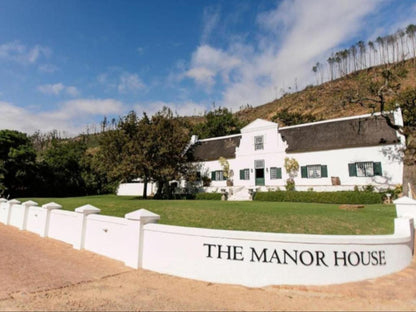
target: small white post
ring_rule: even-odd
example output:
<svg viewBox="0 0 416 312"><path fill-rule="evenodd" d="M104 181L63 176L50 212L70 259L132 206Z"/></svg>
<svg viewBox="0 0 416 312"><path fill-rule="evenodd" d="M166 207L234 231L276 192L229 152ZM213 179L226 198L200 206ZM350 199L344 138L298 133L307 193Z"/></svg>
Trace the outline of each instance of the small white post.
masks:
<svg viewBox="0 0 416 312"><path fill-rule="evenodd" d="M56 209L61 209L62 207L62 206L56 203L52 202L41 206L46 210L45 212L44 219L44 224L41 230L40 236L43 237L48 237L49 227L49 223L51 210Z"/></svg>
<svg viewBox="0 0 416 312"><path fill-rule="evenodd" d="M416 219L416 200L412 199L408 197L405 196L393 201L394 205L395 203L396 209L397 217L412 217L410 218Z"/></svg>
<svg viewBox="0 0 416 312"><path fill-rule="evenodd" d="M101 212L102 211L98 208L91 205L85 205L74 209L76 210L74 211L78 213L78 217L77 228L73 230L77 233L77 237L74 243L73 244L73 248L79 250L83 249L84 247L86 230L87 216L91 214L97 214Z"/></svg>
<svg viewBox="0 0 416 312"><path fill-rule="evenodd" d="M156 223L160 220L160 216L145 209L141 209L129 213L125 215L125 218L129 220L129 228L127 241L129 248L128 247L129 252L125 261L125 265L133 268L137 269L142 267L143 254L144 232L144 225L150 223Z"/></svg>
<svg viewBox="0 0 416 312"><path fill-rule="evenodd" d="M7 202L8 205L6 206L5 223L7 225L11 224L10 223L11 211L13 205L18 204L16 205L20 204L20 201L16 200L17 199L13 199Z"/></svg>
<svg viewBox="0 0 416 312"><path fill-rule="evenodd" d="M0 199L0 222L5 223L6 221L5 217L6 215L7 199L1 198Z"/></svg>
<svg viewBox="0 0 416 312"><path fill-rule="evenodd" d="M35 206L39 206L37 205L39 204L33 201L27 201L21 204L24 208L24 214L22 223L19 227L20 230L26 230L27 224L27 219L28 215L29 207Z"/></svg>

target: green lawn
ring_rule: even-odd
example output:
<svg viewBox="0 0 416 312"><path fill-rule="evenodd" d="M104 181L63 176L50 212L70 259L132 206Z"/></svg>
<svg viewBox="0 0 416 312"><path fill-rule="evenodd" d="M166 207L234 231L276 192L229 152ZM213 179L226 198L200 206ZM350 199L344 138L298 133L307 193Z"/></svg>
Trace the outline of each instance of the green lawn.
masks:
<svg viewBox="0 0 416 312"><path fill-rule="evenodd" d="M133 197L118 197L114 195L105 195L103 196L96 196L65 198L30 198L41 205L52 201L61 204L65 210L72 210L86 204L90 204L101 209L101 214L123 217L127 213L142 208L149 210L161 216L160 223L165 224L206 228L287 233L324 234L392 234L394 230L393 220L396 216L395 206L391 205L367 205L362 209L355 211L339 210L338 205L328 204L294 203L266 202L234 202L191 200L140 200ZM30 200L25 198L20 201Z"/></svg>

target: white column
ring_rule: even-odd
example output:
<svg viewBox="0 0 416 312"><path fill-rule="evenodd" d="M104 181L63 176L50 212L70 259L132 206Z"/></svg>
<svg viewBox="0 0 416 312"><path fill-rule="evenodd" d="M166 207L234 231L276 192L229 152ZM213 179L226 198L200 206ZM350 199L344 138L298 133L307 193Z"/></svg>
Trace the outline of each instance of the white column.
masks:
<svg viewBox="0 0 416 312"><path fill-rule="evenodd" d="M24 208L24 214L22 223L19 227L19 229L24 230L26 230L27 224L27 220L29 207L35 206L39 206L37 205L39 204L33 201L27 201L21 204Z"/></svg>
<svg viewBox="0 0 416 312"><path fill-rule="evenodd" d="M416 219L416 200L412 199L408 197L404 196L392 202L395 204L396 208L397 217L410 217L414 219Z"/></svg>
<svg viewBox="0 0 416 312"><path fill-rule="evenodd" d="M49 227L50 214L51 210L56 209L61 209L62 207L62 206L56 203L52 202L41 206L43 207L41 208L45 209L44 218L44 222L43 226L41 230L40 236L43 237L48 237Z"/></svg>
<svg viewBox="0 0 416 312"><path fill-rule="evenodd" d="M77 249L79 250L84 248L85 238L86 229L87 223L87 216L91 214L97 214L101 212L102 211L98 208L91 205L85 205L75 209L75 213L76 211L78 213L77 228L75 229L74 230L77 235L77 237L74 243L73 244L73 248Z"/></svg>
<svg viewBox="0 0 416 312"><path fill-rule="evenodd" d="M129 228L128 232L127 243L129 247L129 252L125 261L125 265L133 268L137 269L142 267L143 252L144 232L144 225L150 223L156 223L160 220L160 216L145 209L141 209L129 213L125 215L125 218L129 220Z"/></svg>
<svg viewBox="0 0 416 312"><path fill-rule="evenodd" d="M20 204L20 201L14 199L7 202L5 218L5 224L8 225L10 224L10 219L12 206L16 204Z"/></svg>
<svg viewBox="0 0 416 312"><path fill-rule="evenodd" d="M1 198L0 199L0 221L1 223L5 223L6 221L5 217L6 215L7 203L7 199Z"/></svg>

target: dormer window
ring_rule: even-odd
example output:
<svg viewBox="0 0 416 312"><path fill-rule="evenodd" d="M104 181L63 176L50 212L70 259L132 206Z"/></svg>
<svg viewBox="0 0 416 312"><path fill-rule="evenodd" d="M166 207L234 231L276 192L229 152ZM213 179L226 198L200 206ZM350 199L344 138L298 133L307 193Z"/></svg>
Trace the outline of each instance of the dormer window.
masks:
<svg viewBox="0 0 416 312"><path fill-rule="evenodd" d="M254 139L255 150L263 150L264 148L264 136L255 136Z"/></svg>

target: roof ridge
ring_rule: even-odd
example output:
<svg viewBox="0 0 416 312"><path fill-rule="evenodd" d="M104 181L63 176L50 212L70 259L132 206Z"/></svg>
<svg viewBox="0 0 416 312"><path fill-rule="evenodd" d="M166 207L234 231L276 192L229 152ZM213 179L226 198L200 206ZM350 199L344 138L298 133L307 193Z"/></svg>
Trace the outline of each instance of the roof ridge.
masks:
<svg viewBox="0 0 416 312"><path fill-rule="evenodd" d="M350 120L365 118L376 116L381 116L381 112L376 112L378 113L374 113L359 115L355 116L343 117L331 119L324 120L315 122L311 122L302 124L294 125L290 126L280 127L279 130L291 129L292 128L303 127L315 125L320 124L335 122ZM386 113L395 113L392 111L390 111Z"/></svg>
<svg viewBox="0 0 416 312"><path fill-rule="evenodd" d="M208 138L204 139L198 139L199 142L201 142L217 140L229 138L240 136L242 135L241 132L240 134L236 134L224 136Z"/></svg>

